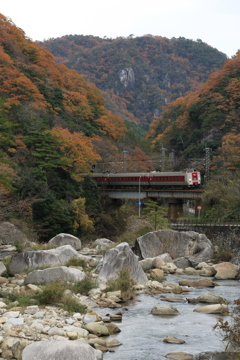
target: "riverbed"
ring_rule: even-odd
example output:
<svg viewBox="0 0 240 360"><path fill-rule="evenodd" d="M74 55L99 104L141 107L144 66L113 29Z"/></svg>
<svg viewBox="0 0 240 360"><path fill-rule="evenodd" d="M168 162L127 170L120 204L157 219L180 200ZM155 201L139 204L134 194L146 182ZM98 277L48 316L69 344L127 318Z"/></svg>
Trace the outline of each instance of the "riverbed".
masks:
<svg viewBox="0 0 240 360"><path fill-rule="evenodd" d="M107 313L114 314L119 311L123 312L122 321L117 324L121 330L120 333L112 335L107 339L114 338L121 342L121 346L113 348L114 352L106 352L104 355L104 360L121 360L125 359L130 360L159 360L166 359L164 356L170 352L185 352L194 354L205 351L224 351L225 345L222 340L224 335L218 330L214 330L213 327L217 321L217 317L223 317L217 314L205 314L192 311L197 307L206 305L208 304L190 304L187 300L183 302L176 302L172 303L161 300L161 294L152 295L141 294L125 307L121 309L100 309L99 313L104 317ZM168 294L163 294L169 297L195 298L208 291L210 291L221 296L230 302L228 310L233 311L235 306L233 304L234 300L240 297L240 281L231 280L215 281L219 285L212 288L191 288L190 293L185 293L180 295ZM171 305L178 309L180 315L169 317L162 317L150 314L153 307L160 304L163 305ZM169 275L166 282L179 283L177 282L184 279L191 280L197 280L201 278L197 276L173 275ZM168 336L173 336L185 341L185 344L170 344L162 341ZM226 320L231 321L231 316L223 316Z"/></svg>

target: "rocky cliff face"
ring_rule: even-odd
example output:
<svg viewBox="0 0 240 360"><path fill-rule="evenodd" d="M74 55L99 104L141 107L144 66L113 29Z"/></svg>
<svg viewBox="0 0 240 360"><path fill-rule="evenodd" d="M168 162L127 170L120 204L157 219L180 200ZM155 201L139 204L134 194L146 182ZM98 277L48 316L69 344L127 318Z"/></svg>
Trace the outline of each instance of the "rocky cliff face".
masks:
<svg viewBox="0 0 240 360"><path fill-rule="evenodd" d="M131 121L131 115L120 113L123 106L135 117L143 123L149 123L161 113L163 106L190 91L194 90L207 79L210 74L221 67L227 58L222 53L199 40L195 42L184 38L174 39L168 39L160 37L155 37L150 35L136 38L103 39L91 36L73 35L47 41L43 43L56 57L58 62L64 62L67 66L76 70L88 81L95 84L102 92L111 111Z"/></svg>
<svg viewBox="0 0 240 360"><path fill-rule="evenodd" d="M128 67L130 68L126 68L119 71L119 81L123 84L125 88L134 88L135 82L135 76L134 71L132 67Z"/></svg>

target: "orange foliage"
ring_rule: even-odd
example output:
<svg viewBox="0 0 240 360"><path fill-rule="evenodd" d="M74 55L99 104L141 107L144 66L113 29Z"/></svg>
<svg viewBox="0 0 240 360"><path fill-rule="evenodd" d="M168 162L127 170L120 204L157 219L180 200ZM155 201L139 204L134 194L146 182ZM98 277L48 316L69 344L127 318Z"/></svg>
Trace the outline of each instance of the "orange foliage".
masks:
<svg viewBox="0 0 240 360"><path fill-rule="evenodd" d="M59 127L54 127L51 131L52 136L56 138L60 144L59 147L63 155L63 159L66 166L63 168L70 173L71 177L77 180L81 180L81 174L84 173L89 172L90 165L101 159L99 155L94 151L91 139L88 138L81 133L70 133L68 129L63 129Z"/></svg>
<svg viewBox="0 0 240 360"><path fill-rule="evenodd" d="M104 114L101 118L94 120L98 124L99 128L103 134L108 136L114 140L119 140L125 136L127 129L124 123L123 119L115 115L114 115L107 111L105 116Z"/></svg>
<svg viewBox="0 0 240 360"><path fill-rule="evenodd" d="M154 170L154 166L152 165L152 161L150 157L147 155L146 155L144 151L137 147L137 148L134 149L131 155L127 157L127 171L134 172L145 172L152 171Z"/></svg>
<svg viewBox="0 0 240 360"><path fill-rule="evenodd" d="M155 147L158 144L164 144L164 143L167 138L169 134L172 130L172 126L170 124L164 131L163 133L158 135L153 141L154 142L152 142Z"/></svg>
<svg viewBox="0 0 240 360"><path fill-rule="evenodd" d="M240 134L229 133L223 137L222 148L222 156L223 156L225 160L224 165L229 169L235 169L239 167L240 161Z"/></svg>
<svg viewBox="0 0 240 360"><path fill-rule="evenodd" d="M94 114L92 113L91 108L86 97L86 96L79 92L69 91L66 90L64 93L64 98L63 102L66 110L73 113L75 115L81 119L86 119L90 120L94 118Z"/></svg>

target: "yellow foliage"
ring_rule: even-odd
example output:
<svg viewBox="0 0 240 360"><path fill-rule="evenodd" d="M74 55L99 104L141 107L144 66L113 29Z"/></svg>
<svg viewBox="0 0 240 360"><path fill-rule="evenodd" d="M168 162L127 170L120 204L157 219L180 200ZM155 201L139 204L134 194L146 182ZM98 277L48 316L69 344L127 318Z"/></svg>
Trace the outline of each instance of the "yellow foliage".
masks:
<svg viewBox="0 0 240 360"><path fill-rule="evenodd" d="M73 211L75 215L75 217L73 227L74 231L77 231L79 227L80 228L86 231L90 231L94 230L93 223L93 221L89 219L89 218L85 211L85 198L79 198L72 201Z"/></svg>

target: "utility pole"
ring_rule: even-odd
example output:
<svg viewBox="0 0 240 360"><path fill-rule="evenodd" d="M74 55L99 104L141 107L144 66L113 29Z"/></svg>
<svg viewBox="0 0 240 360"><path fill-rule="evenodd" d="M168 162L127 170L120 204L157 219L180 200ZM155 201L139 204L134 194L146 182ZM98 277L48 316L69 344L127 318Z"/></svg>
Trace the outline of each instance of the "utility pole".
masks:
<svg viewBox="0 0 240 360"><path fill-rule="evenodd" d="M162 144L162 147L161 152L162 150L161 155L161 171L164 171L165 169L165 150L166 150Z"/></svg>
<svg viewBox="0 0 240 360"><path fill-rule="evenodd" d="M207 183L209 180L210 164L210 152L211 148L207 147L205 149L205 182Z"/></svg>
<svg viewBox="0 0 240 360"><path fill-rule="evenodd" d="M126 156L128 152L129 151L124 150L122 151L124 160L123 163L123 170L125 173L126 169Z"/></svg>

